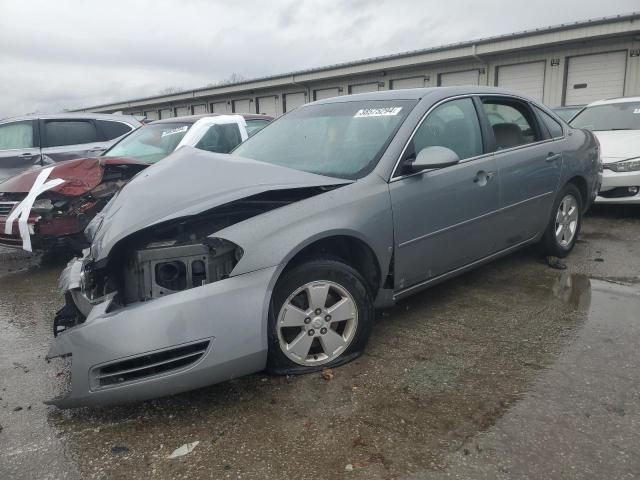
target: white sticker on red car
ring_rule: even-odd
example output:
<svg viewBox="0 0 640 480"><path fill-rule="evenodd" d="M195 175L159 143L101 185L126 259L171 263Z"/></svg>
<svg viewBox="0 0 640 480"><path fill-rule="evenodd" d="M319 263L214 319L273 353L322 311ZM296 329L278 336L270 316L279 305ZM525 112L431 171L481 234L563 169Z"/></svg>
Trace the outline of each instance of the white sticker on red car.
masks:
<svg viewBox="0 0 640 480"><path fill-rule="evenodd" d="M30 252L32 251L30 232L28 226L28 221L33 204L39 195L65 182L64 179L58 178L47 181L50 174L56 167L51 167L41 170L26 198L14 208L5 223L5 235L11 235L13 230L13 223L17 218L18 222L19 232L23 242L23 249Z"/></svg>
<svg viewBox="0 0 640 480"><path fill-rule="evenodd" d="M183 127L178 127L171 129L162 131L161 137L165 137L171 135L185 132L188 130L188 126L181 126Z"/></svg>
<svg viewBox="0 0 640 480"><path fill-rule="evenodd" d="M372 117L385 116L394 116L398 114L402 109L402 107L387 107L383 108L370 108L362 109L358 110L354 116L354 118Z"/></svg>

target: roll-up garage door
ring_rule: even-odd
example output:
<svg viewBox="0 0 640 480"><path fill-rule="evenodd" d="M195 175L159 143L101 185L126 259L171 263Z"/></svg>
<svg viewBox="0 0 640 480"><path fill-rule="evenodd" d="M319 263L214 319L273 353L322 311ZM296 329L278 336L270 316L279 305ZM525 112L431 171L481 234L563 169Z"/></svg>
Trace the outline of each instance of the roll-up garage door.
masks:
<svg viewBox="0 0 640 480"><path fill-rule="evenodd" d="M300 106L307 102L306 101L304 92L300 92L296 93L284 94L284 111L287 112L291 111Z"/></svg>
<svg viewBox="0 0 640 480"><path fill-rule="evenodd" d="M207 113L207 108L206 104L201 104L197 105L193 105L192 107L192 110L194 115Z"/></svg>
<svg viewBox="0 0 640 480"><path fill-rule="evenodd" d="M150 110L152 111L145 111L144 114L147 119L147 120L151 121L159 119L158 112L154 110Z"/></svg>
<svg viewBox="0 0 640 480"><path fill-rule="evenodd" d="M174 117L173 110L169 108L165 109L162 109L159 111L160 115L160 119L164 119Z"/></svg>
<svg viewBox="0 0 640 480"><path fill-rule="evenodd" d="M379 87L378 82L369 83L356 85L351 85L349 88L349 93L352 94L364 93L369 92L378 91Z"/></svg>
<svg viewBox="0 0 640 480"><path fill-rule="evenodd" d="M418 76L420 77L415 77L400 79L391 80L390 85L390 89L398 89L419 88L423 88L425 85L425 76Z"/></svg>
<svg viewBox="0 0 640 480"><path fill-rule="evenodd" d="M542 101L543 97L544 80L545 72L545 61L532 62L522 64L503 66L499 66L497 70L497 82L498 86L515 91Z"/></svg>
<svg viewBox="0 0 640 480"><path fill-rule="evenodd" d="M243 99L241 100L235 100L232 102L233 108L233 112L236 113L251 113L251 101L248 99Z"/></svg>
<svg viewBox="0 0 640 480"><path fill-rule="evenodd" d="M176 116L178 117L190 115L190 107L186 106L181 106L183 107L176 107L175 112Z"/></svg>
<svg viewBox="0 0 640 480"><path fill-rule="evenodd" d="M472 85L479 85L479 70L475 69L466 71L447 73L443 73L439 75L439 86L449 86Z"/></svg>
<svg viewBox="0 0 640 480"><path fill-rule="evenodd" d="M211 103L211 112L214 113L222 114L227 113L227 102L222 101L224 102L217 102Z"/></svg>
<svg viewBox="0 0 640 480"><path fill-rule="evenodd" d="M595 54L568 58L566 89L565 94L565 105L583 105L597 100L624 96L624 81L626 66L626 52L621 51L601 54Z"/></svg>
<svg viewBox="0 0 640 480"><path fill-rule="evenodd" d="M270 115L275 117L277 113L276 96L267 96L263 97L257 97L257 113L262 114Z"/></svg>
<svg viewBox="0 0 640 480"><path fill-rule="evenodd" d="M339 96L339 89L340 88L336 87L335 88L321 89L315 90L314 93L314 100L320 100L334 97Z"/></svg>

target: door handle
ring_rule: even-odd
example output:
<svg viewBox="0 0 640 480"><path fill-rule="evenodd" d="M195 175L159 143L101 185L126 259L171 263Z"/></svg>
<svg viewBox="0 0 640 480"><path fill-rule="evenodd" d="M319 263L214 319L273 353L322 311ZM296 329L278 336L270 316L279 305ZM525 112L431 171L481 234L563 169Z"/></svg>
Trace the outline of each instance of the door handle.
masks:
<svg viewBox="0 0 640 480"><path fill-rule="evenodd" d="M486 172L482 170L477 172L473 180L473 182L479 185L479 186L483 186L487 184L490 179L494 176L496 172L494 171Z"/></svg>
<svg viewBox="0 0 640 480"><path fill-rule="evenodd" d="M557 153L549 152L548 156L546 158L546 162L552 162L557 160L561 158L561 154L559 153Z"/></svg>
<svg viewBox="0 0 640 480"><path fill-rule="evenodd" d="M30 153L24 153L20 155L23 158L30 158L34 156L34 154Z"/></svg>

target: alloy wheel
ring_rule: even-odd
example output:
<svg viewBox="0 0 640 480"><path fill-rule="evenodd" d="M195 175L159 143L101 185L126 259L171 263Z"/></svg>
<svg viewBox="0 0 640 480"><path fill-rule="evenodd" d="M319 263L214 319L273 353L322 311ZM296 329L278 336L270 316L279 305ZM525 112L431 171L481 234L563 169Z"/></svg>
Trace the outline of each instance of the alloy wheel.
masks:
<svg viewBox="0 0 640 480"><path fill-rule="evenodd" d="M577 199L573 195L569 194L563 198L558 207L555 222L555 234L556 240L561 247L566 248L571 245L577 232L579 217L579 208Z"/></svg>
<svg viewBox="0 0 640 480"><path fill-rule="evenodd" d="M330 281L312 281L298 288L286 299L277 317L277 330L279 345L282 351L291 361L304 366L322 365L330 362L342 354L348 347L356 334L358 321L358 308L352 295L341 285Z"/></svg>

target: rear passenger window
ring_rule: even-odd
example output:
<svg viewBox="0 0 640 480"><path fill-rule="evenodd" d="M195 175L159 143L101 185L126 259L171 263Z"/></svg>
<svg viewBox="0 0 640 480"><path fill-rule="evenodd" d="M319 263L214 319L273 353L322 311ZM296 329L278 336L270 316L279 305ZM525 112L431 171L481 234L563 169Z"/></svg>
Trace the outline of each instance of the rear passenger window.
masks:
<svg viewBox="0 0 640 480"><path fill-rule="evenodd" d="M103 132L105 141L114 139L119 137L131 131L132 127L127 124L120 122L104 120L97 120L97 122Z"/></svg>
<svg viewBox="0 0 640 480"><path fill-rule="evenodd" d="M412 152L406 151L417 155L422 149L431 146L441 146L453 150L461 160L481 155L483 151L480 127L473 101L469 98L464 98L447 102L435 108L427 117L417 130L410 145Z"/></svg>
<svg viewBox="0 0 640 480"><path fill-rule="evenodd" d="M497 100L489 99L483 101L483 105L486 115L493 130L497 150L511 148L536 142L542 140L536 128L531 111L523 104L519 102L510 102L507 100Z"/></svg>
<svg viewBox="0 0 640 480"><path fill-rule="evenodd" d="M228 153L242 141L240 132L238 126L235 124L221 124L217 125L212 125L201 139L196 146L196 148L212 152L223 153Z"/></svg>
<svg viewBox="0 0 640 480"><path fill-rule="evenodd" d="M91 143L98 141L98 137L95 125L91 121L75 120L47 120L45 123L45 128L46 146L50 147L72 145Z"/></svg>
<svg viewBox="0 0 640 480"><path fill-rule="evenodd" d="M557 138L563 136L563 130L561 124L548 114L539 108L535 107L537 112L549 131L552 138Z"/></svg>

